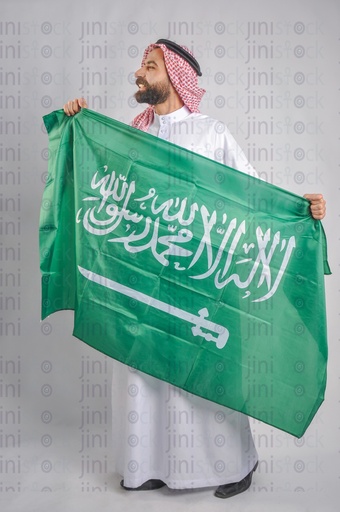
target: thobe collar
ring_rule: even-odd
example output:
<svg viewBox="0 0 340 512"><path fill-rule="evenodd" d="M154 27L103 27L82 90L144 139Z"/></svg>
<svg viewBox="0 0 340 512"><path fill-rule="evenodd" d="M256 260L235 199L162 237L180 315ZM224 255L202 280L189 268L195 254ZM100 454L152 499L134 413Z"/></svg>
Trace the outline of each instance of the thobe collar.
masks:
<svg viewBox="0 0 340 512"><path fill-rule="evenodd" d="M170 127L172 123L180 121L186 118L190 113L190 111L186 105L177 110L168 114L162 115L154 114L154 119L148 130L148 134L149 133L163 139L168 140L170 135Z"/></svg>

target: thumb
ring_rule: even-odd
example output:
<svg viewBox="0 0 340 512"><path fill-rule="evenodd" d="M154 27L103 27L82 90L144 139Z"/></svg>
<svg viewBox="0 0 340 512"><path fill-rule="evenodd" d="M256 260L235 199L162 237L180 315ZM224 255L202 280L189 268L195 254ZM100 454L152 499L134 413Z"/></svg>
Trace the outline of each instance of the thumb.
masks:
<svg viewBox="0 0 340 512"><path fill-rule="evenodd" d="M88 106L86 100L84 98L80 98L78 101L79 106L83 108L88 108Z"/></svg>

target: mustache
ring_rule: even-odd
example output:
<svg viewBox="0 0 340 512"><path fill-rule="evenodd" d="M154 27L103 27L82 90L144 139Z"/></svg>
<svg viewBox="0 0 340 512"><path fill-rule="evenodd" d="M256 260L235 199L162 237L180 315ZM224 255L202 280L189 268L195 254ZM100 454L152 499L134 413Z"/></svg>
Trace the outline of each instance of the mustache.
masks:
<svg viewBox="0 0 340 512"><path fill-rule="evenodd" d="M149 85L147 81L143 78L142 77L138 77L136 80L135 84L138 86L139 85L144 85L145 87L149 87Z"/></svg>

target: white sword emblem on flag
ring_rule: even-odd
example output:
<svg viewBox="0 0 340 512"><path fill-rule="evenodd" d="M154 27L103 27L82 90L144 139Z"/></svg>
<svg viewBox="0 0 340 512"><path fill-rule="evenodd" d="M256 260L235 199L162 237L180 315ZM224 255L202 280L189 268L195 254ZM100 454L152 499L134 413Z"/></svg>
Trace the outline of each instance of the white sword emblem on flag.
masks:
<svg viewBox="0 0 340 512"><path fill-rule="evenodd" d="M226 344L229 337L229 332L226 327L207 320L209 313L206 307L198 311L198 316L149 296L98 274L78 266L79 271L85 278L105 287L123 294L164 312L186 321L195 325L191 328L193 336L201 336L207 341L211 341L215 342L218 349L222 349ZM203 331L202 327L210 331L209 333Z"/></svg>

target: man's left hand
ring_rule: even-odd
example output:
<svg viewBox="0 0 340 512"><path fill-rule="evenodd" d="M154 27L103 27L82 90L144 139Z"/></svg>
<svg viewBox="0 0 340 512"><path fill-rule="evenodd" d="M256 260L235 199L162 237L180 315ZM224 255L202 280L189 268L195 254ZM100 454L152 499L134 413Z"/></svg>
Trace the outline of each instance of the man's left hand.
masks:
<svg viewBox="0 0 340 512"><path fill-rule="evenodd" d="M326 214L326 202L324 199L322 194L305 194L304 197L306 199L310 202L310 208L311 214L314 219L316 219L320 220L324 218Z"/></svg>

